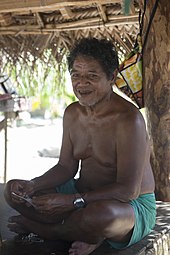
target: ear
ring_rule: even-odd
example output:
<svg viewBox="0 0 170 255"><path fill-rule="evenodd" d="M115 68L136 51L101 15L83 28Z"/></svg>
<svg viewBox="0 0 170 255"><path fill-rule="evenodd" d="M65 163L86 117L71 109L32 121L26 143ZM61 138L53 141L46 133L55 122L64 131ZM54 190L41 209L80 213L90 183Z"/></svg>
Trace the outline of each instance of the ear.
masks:
<svg viewBox="0 0 170 255"><path fill-rule="evenodd" d="M113 75L111 81L111 82L112 87L115 83L117 77L118 71L118 69L116 68L113 73Z"/></svg>

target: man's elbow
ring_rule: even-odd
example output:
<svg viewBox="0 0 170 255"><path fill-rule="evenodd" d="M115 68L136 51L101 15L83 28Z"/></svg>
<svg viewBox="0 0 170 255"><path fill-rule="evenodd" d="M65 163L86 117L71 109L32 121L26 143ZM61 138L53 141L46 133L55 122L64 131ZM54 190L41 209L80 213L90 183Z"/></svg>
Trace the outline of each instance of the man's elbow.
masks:
<svg viewBox="0 0 170 255"><path fill-rule="evenodd" d="M122 198L122 202L126 202L125 203L130 201L133 200L137 199L138 198L140 194L138 190L133 191L129 190L127 190L126 193L125 192Z"/></svg>

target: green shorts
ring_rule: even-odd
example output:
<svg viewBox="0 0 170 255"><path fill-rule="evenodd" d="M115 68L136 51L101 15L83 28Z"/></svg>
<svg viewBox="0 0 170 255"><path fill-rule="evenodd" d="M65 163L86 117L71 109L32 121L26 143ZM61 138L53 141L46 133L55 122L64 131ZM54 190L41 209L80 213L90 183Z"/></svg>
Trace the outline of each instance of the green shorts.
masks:
<svg viewBox="0 0 170 255"><path fill-rule="evenodd" d="M113 242L109 240L105 240L111 245L112 248L119 249L123 249L128 247L134 244L142 239L151 232L155 225L156 219L156 202L154 193L152 193L148 194L140 195L137 199L133 200L132 199L129 203L132 207L134 211L135 217L135 223L130 241L127 243L123 243ZM70 181L56 188L57 192L67 194L73 194L78 193L78 192L75 187L74 182L75 184L74 180L70 180Z"/></svg>
<svg viewBox="0 0 170 255"><path fill-rule="evenodd" d="M130 201L130 205L131 205L134 211L135 217L135 223L130 241L127 243L122 243L114 242L107 240L107 241L111 246L112 247L116 249L123 249L128 247L134 244L142 239L151 232L155 225L156 219L156 202L154 193L152 193L148 194L140 195L137 199Z"/></svg>

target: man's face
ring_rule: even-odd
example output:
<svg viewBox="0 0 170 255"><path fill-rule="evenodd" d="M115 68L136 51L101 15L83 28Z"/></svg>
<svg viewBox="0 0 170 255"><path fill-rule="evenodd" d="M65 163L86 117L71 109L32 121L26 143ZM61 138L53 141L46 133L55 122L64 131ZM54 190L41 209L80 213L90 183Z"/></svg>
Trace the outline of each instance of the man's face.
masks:
<svg viewBox="0 0 170 255"><path fill-rule="evenodd" d="M99 102L108 95L111 90L111 80L109 80L100 63L96 60L90 57L86 56L82 56L80 55L75 59L71 73L71 78L72 82L73 90L76 96L79 100L79 103L84 106L93 106Z"/></svg>

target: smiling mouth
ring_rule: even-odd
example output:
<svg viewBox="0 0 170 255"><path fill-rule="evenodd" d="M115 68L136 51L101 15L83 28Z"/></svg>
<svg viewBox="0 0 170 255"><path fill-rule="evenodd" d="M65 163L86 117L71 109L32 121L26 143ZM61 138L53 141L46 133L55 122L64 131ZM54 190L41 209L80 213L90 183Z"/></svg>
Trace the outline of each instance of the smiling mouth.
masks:
<svg viewBox="0 0 170 255"><path fill-rule="evenodd" d="M87 96L91 94L93 92L91 91L78 91L78 93L82 96Z"/></svg>

